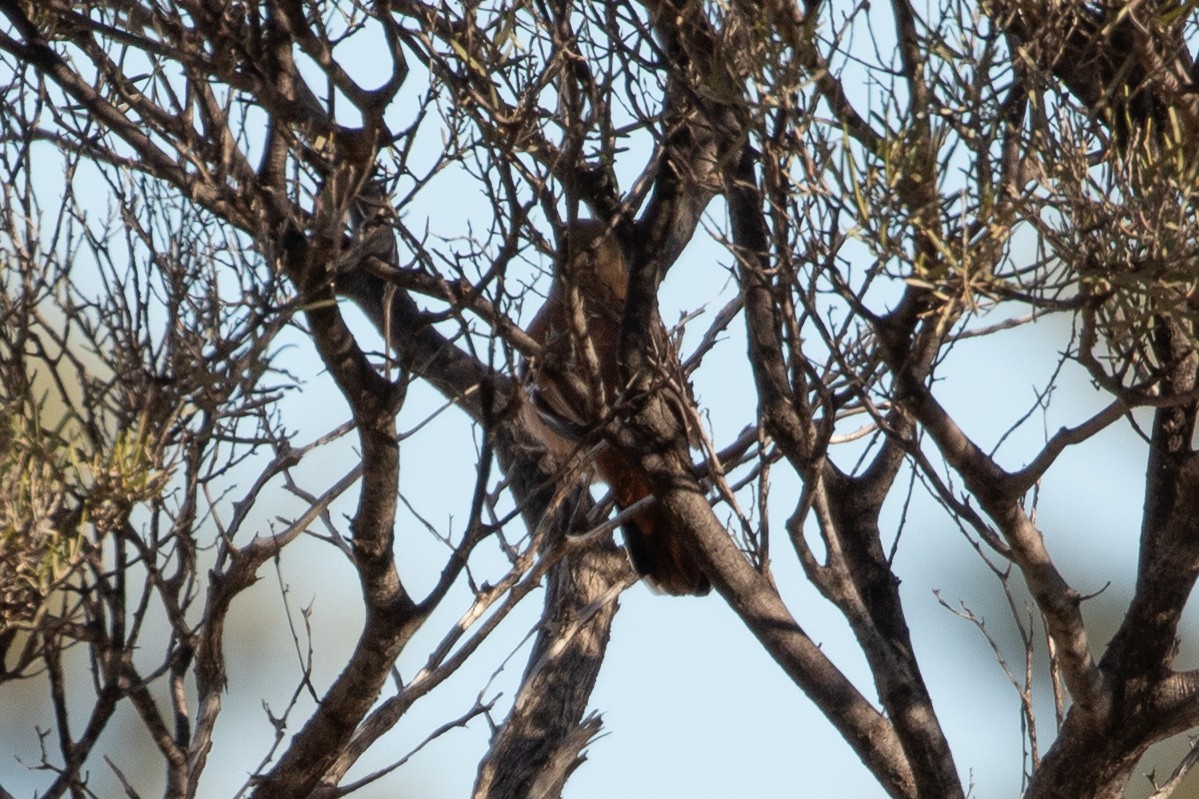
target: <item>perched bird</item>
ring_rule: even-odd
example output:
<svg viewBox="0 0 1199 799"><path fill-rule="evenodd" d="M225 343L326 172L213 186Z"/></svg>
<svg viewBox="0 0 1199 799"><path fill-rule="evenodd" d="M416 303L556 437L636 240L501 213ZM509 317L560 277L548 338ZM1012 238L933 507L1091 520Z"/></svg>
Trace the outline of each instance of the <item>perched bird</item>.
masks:
<svg viewBox="0 0 1199 799"><path fill-rule="evenodd" d="M618 360L621 321L627 292L628 266L621 248L608 227L598 221L584 220L572 227L562 261L557 265L548 297L526 332L543 346L541 355L527 369L531 399L548 450L565 459L576 452L625 392ZM710 582L692 551L686 529L680 529L655 502L638 511L623 527L627 552L635 569L654 587L671 595L707 594ZM609 443L595 454L595 472L611 489L618 508L626 508L650 495L648 478L635 459ZM650 361L665 374L678 374L679 364L664 327L657 321ZM686 450L685 436L680 435L679 449ZM685 428L685 415L680 413L680 428ZM679 391L678 402L688 401Z"/></svg>

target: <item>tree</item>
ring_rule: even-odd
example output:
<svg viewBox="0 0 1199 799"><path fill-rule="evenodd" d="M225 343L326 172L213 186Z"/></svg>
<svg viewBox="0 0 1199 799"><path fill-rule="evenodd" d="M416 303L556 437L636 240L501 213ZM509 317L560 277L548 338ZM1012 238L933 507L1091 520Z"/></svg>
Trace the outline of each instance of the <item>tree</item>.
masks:
<svg viewBox="0 0 1199 799"><path fill-rule="evenodd" d="M518 693L503 720L487 694L429 736L485 716L498 721L475 780L477 797L557 796L602 724L586 711L621 594L636 578L610 533L646 506L621 511L587 482L594 458L616 451L648 482L655 511L680 529L717 593L892 797L962 797L967 793L927 686L900 587L901 519L887 509L932 497L998 577L1025 643L1021 691L1028 797L1121 797L1146 749L1199 725L1199 673L1177 666L1181 615L1199 572L1199 482L1194 189L1199 169L1193 4L943 0L932 7L651 0L629 3L209 2L3 0L4 108L3 476L1 686L42 685L54 728L39 731L46 796L84 796L101 760L134 793L135 773L97 744L128 708L161 759L167 797L198 795L234 663L225 633L273 562L302 668L285 709L267 708L279 736L243 789L257 798L348 794L401 765L352 781L346 775L427 694L456 674L544 587L543 608ZM597 219L628 262L627 288L614 348L622 390L603 393L570 448L550 447L529 404L520 362L543 368L542 346L523 331L551 282L546 264L573 264L570 229ZM1095 641L1036 509L1060 459L1124 424L1143 436L1146 476L1135 589L1111 640ZM397 414L423 386L437 391L477 442L472 488L452 524L424 522L443 548L436 573L412 573L417 515L404 509ZM688 381L745 373L756 398L739 419L707 416L654 361L662 282L694 238L719 242L732 292L723 308L699 310L674 327ZM953 411L946 362L1034 323L1058 363L1031 406L978 437L978 410ZM358 577L362 626L333 679L318 681L281 558L316 538ZM805 631L805 611L784 601L783 563L793 561L854 635L874 684L855 684ZM1033 709L1034 623L1043 626L1058 717L1046 731ZM336 386L351 420L301 419L296 401L317 384ZM1052 406L1054 388L1080 376L1094 385L1094 408ZM1193 749L1155 795L1167 796L1198 757ZM420 647L421 668L401 679L396 660ZM1024 618L1010 572L1018 573L1036 613ZM692 428L694 464L679 456L680 426ZM741 328L748 344L743 358L720 343ZM352 450L355 465L330 478L328 465ZM998 451L1012 435L1029 446L1013 456ZM473 213L464 180L486 199Z"/></svg>

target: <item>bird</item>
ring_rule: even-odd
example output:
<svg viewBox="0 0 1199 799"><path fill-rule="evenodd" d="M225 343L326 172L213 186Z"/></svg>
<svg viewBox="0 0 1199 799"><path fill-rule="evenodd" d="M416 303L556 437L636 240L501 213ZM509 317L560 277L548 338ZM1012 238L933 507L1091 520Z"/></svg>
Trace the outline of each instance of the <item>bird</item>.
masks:
<svg viewBox="0 0 1199 799"><path fill-rule="evenodd" d="M563 459L579 451L581 445L595 442L594 432L625 391L618 358L621 326L629 274L628 261L610 226L601 221L587 219L574 222L556 265L547 299L525 331L541 346L541 353L524 369L527 391L545 447ZM626 551L635 570L656 592L679 596L708 594L712 584L696 556L688 533L654 500L637 510L622 527ZM616 507L623 510L652 495L649 478L635 457L608 441L594 450L594 474L610 487ZM656 320L652 338L655 344L651 360L659 367L680 373L677 355L661 322ZM681 429L686 427L686 414L679 413ZM686 457L685 435L678 447ZM675 396L675 405L690 398Z"/></svg>

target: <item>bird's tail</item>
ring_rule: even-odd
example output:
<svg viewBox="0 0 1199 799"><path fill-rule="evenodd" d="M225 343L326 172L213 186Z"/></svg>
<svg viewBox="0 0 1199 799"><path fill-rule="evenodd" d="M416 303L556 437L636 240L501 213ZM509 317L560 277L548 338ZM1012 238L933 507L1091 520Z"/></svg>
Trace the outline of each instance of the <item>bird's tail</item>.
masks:
<svg viewBox="0 0 1199 799"><path fill-rule="evenodd" d="M710 591L711 584L696 556L686 530L681 530L657 503L652 503L632 517L622 528L629 557L635 569L654 588L670 595L704 595ZM650 495L648 483L640 469L610 447L598 454L597 465L601 478L611 487L618 507L625 508Z"/></svg>

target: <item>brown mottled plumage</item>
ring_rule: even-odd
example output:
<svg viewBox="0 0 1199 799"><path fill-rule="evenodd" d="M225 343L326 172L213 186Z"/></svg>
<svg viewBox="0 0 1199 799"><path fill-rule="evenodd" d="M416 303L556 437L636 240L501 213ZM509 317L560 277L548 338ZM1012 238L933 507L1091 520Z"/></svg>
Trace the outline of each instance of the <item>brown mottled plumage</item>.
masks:
<svg viewBox="0 0 1199 799"><path fill-rule="evenodd" d="M598 221L580 221L573 230L566 269L558 268L545 304L529 326L528 334L543 345L542 356L532 369L533 402L549 448L560 456L568 456L623 391L618 358L620 327L629 274L625 259L613 235ZM691 550L686 530L678 529L655 502L637 513L623 528L627 551L636 570L654 586L672 595L705 594L711 589L709 581ZM623 509L650 495L648 479L635 460L608 444L599 451L594 464L599 477L611 487L617 506ZM654 360L677 372L677 359L664 328L658 323Z"/></svg>

